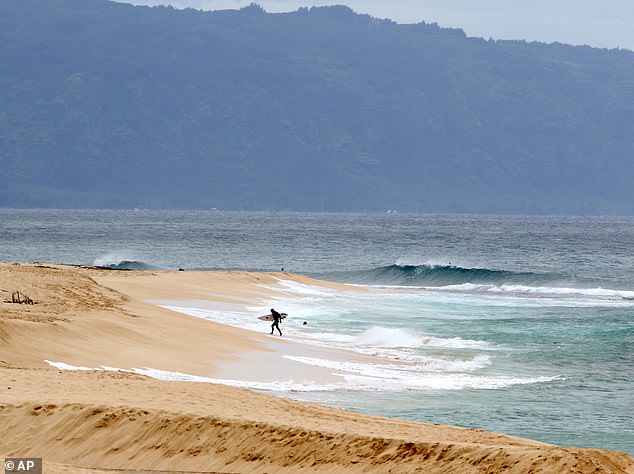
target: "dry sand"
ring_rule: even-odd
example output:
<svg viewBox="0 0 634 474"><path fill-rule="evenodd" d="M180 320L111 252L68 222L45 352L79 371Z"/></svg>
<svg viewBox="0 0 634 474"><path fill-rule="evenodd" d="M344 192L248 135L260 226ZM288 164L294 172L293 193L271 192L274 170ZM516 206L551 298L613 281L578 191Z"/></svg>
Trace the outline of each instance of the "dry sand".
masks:
<svg viewBox="0 0 634 474"><path fill-rule="evenodd" d="M247 352L270 353L269 336L220 325L163 309L146 301L165 299L206 300L221 304L244 305L271 292L260 285L274 283L276 274L233 272L127 272L52 265L0 264L0 301L11 300L11 292L19 290L33 299L37 305L0 302L0 456L44 457L44 472L182 471L191 472L403 472L515 472L634 472L634 458L625 454L596 449L564 448L526 439L482 431L360 415L216 384L160 381L129 373L97 371L61 371L50 367L44 360L60 361L77 366L145 367L208 376ZM287 273L284 278L314 284L325 284Z"/></svg>

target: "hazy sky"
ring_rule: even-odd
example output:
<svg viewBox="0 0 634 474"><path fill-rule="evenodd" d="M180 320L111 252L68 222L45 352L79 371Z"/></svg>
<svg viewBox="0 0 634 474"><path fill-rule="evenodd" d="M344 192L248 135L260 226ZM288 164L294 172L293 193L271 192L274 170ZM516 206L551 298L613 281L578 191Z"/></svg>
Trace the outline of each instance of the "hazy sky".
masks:
<svg viewBox="0 0 634 474"><path fill-rule="evenodd" d="M367 13L375 17L391 19L399 23L434 22L446 27L460 27L470 36L499 39L520 39L548 42L557 41L572 44L586 44L598 47L634 49L634 0L416 0L336 0L330 1L310 0L118 0L123 2L144 5L170 4L178 8L190 7L203 10L237 9L254 2L262 6L270 12L293 11L300 7L338 4L347 5L359 13Z"/></svg>

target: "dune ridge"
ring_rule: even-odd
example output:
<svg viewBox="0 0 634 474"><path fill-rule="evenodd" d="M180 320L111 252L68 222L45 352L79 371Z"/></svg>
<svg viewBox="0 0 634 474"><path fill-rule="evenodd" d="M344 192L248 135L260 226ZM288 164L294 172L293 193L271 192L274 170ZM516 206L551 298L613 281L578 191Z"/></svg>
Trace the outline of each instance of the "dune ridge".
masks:
<svg viewBox="0 0 634 474"><path fill-rule="evenodd" d="M16 437L27 438L37 449L3 447L4 453L42 456L49 460L85 466L98 465L101 469L186 471L195 472L355 472L504 472L515 473L538 472L627 472L627 459L619 460L602 450L584 450L543 446L507 446L502 438L499 445L443 441L427 442L387 437L375 437L354 433L344 433L254 422L227 421L221 418L138 408L75 404L32 404L0 406L0 429Z"/></svg>

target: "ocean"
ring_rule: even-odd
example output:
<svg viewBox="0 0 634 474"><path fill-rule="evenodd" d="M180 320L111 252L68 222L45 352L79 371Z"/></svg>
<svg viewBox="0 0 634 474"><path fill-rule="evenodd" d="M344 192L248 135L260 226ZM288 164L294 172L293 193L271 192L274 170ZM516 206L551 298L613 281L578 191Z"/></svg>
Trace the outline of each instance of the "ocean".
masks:
<svg viewBox="0 0 634 474"><path fill-rule="evenodd" d="M341 348L377 357L377 364L288 355L299 363L328 368L342 375L340 384L324 386L283 379L243 385L279 395L369 414L492 430L566 446L597 447L634 454L634 217L564 217L378 214L257 213L212 211L0 210L0 260L106 266L125 269L224 269L286 271L346 284L365 291L340 291L280 280L276 298L246 309L250 317L271 306L290 313L283 326L284 338L322 347ZM262 331L270 328L245 315L189 307L176 309L211 320Z"/></svg>

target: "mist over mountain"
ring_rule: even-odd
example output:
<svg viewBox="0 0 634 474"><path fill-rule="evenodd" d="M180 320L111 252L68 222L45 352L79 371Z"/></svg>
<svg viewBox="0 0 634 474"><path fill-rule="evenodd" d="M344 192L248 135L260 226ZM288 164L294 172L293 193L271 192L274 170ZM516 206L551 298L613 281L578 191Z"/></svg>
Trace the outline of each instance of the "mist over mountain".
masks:
<svg viewBox="0 0 634 474"><path fill-rule="evenodd" d="M295 13L269 14L256 5L237 11L211 12L140 7L100 0L2 0L0 10L0 207L203 208L265 210L460 212L473 213L634 214L634 52L562 45L468 38L461 30L441 28L434 24L403 25L358 14L342 6L301 9Z"/></svg>

